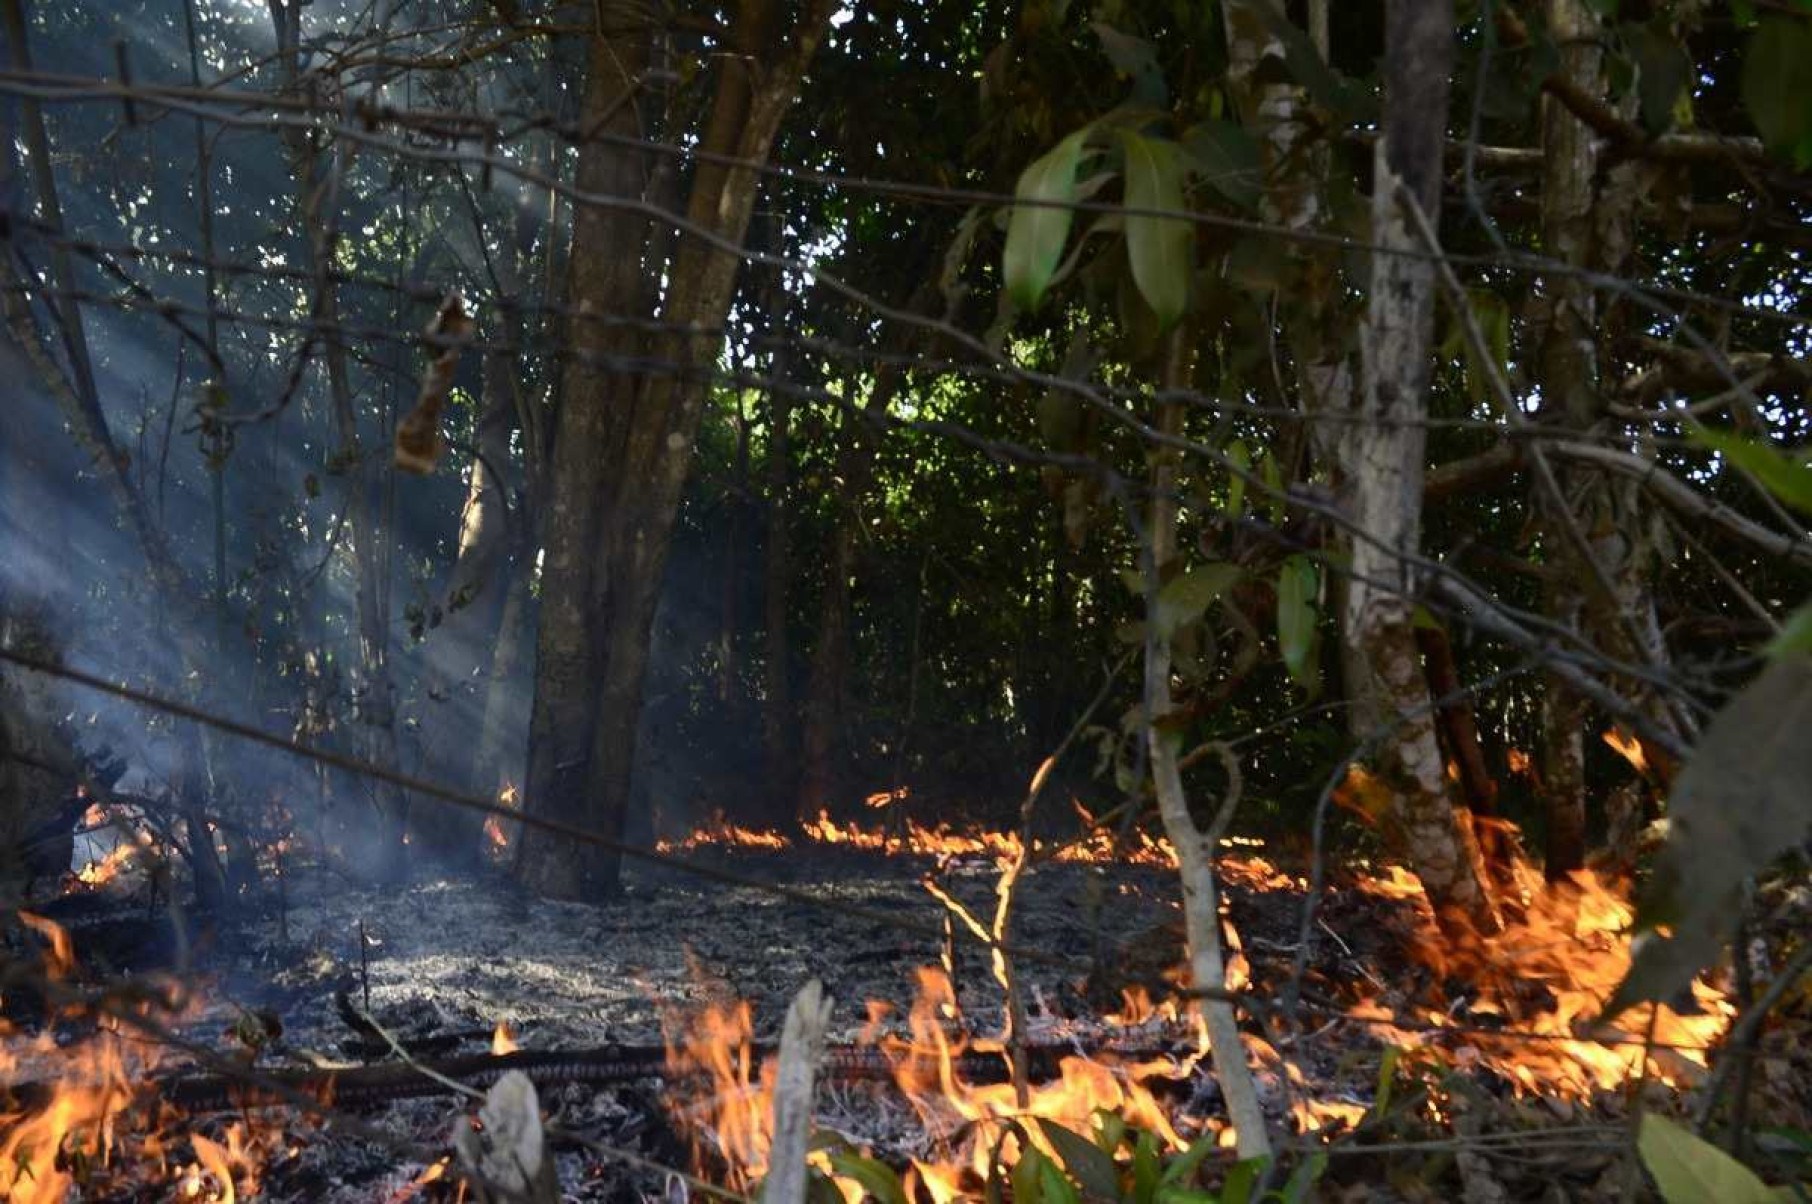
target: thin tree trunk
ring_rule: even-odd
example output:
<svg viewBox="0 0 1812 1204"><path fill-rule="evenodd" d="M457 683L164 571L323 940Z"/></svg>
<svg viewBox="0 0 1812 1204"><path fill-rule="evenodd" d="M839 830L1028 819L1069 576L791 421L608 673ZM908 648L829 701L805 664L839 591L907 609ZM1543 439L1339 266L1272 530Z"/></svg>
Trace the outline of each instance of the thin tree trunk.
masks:
<svg viewBox="0 0 1812 1204"><path fill-rule="evenodd" d="M764 622L765 628L763 734L770 794L775 811L781 799L789 811L795 799L798 767L793 740L795 725L791 696L791 656L789 595L792 571L789 494L790 488L790 424L792 401L784 386L768 391L769 439L765 468L767 509L765 561ZM785 349L776 352L770 370L782 385L787 381Z"/></svg>
<svg viewBox="0 0 1812 1204"><path fill-rule="evenodd" d="M1218 820L1205 832L1191 815L1177 755L1177 736L1162 725L1172 710L1170 641L1149 621L1145 644L1145 732L1155 793L1166 835L1176 851L1182 891L1191 987L1205 991L1225 991L1225 965L1214 863L1215 845L1231 817L1240 786L1232 780ZM1215 1075L1226 1101L1241 1160L1267 1157L1271 1153L1264 1116L1259 1106L1244 1045L1230 1002L1204 997L1196 1002L1206 1020ZM1145 536L1149 558L1143 573L1148 618L1156 614L1161 572L1177 557L1176 453L1167 449L1154 454ZM1166 356L1163 386L1179 390L1189 378L1184 330L1173 333ZM1160 407L1157 426L1165 435L1179 435L1183 427L1183 406L1171 402Z"/></svg>
<svg viewBox="0 0 1812 1204"><path fill-rule="evenodd" d="M1436 273L1403 207L1409 203L1437 213L1454 28L1451 0L1388 0L1386 9L1385 116L1375 158L1371 282L1362 339L1364 389L1355 423L1341 441L1355 536L1343 616L1346 674L1356 734L1381 737L1377 768L1395 796L1390 831L1445 926L1490 931L1498 923L1484 884L1478 845L1448 786L1416 644L1412 602L1416 583L1405 558L1418 554Z"/></svg>
<svg viewBox="0 0 1812 1204"><path fill-rule="evenodd" d="M376 765L393 768L398 765L395 725L395 694L389 664L388 614L384 605L390 561L389 533L375 497L383 475L391 471L388 455L367 460L362 443L346 348L336 330L340 322L337 291L331 279L337 216L334 207L347 151L325 154L308 131L296 127L286 132L297 190L297 216L303 231L303 253L315 290L313 317L329 331L321 340L337 446L336 458L349 466L345 505L355 577L355 607L361 677L358 704L361 752ZM378 831L365 868L380 877L392 877L405 870L403 836L408 798L391 783L368 782L376 813ZM301 91L302 0L269 0L286 90Z"/></svg>

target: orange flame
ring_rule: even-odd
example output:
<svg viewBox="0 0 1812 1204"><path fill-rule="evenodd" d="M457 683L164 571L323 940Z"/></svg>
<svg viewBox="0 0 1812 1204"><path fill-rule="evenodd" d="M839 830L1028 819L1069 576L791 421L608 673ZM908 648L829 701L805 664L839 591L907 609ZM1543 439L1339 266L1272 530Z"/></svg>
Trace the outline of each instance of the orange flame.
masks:
<svg viewBox="0 0 1812 1204"><path fill-rule="evenodd" d="M1612 727L1602 734L1603 742L1620 755L1639 773L1647 774L1650 769L1650 764L1640 740L1632 735L1628 735Z"/></svg>
<svg viewBox="0 0 1812 1204"><path fill-rule="evenodd" d="M501 1056L516 1052L520 1049L514 1030L507 1021L499 1020L496 1025L492 1036L491 1051L494 1056Z"/></svg>
<svg viewBox="0 0 1812 1204"><path fill-rule="evenodd" d="M92 1036L67 1046L59 1045L50 1026L32 1037L0 1024L0 1081L44 1083L46 1096L0 1109L0 1198L16 1204L59 1204L69 1198L162 1198L171 1192L183 1200L232 1201L257 1191L261 1168L287 1147L281 1131L269 1126L232 1123L216 1138L179 1130L183 1117L151 1098L144 1088L162 1060L161 1046L128 1037L115 1015L100 1014ZM69 976L77 967L67 931L45 918L21 913L21 922L50 941L44 975L53 982ZM186 1140L194 1160L173 1166L170 1153Z"/></svg>

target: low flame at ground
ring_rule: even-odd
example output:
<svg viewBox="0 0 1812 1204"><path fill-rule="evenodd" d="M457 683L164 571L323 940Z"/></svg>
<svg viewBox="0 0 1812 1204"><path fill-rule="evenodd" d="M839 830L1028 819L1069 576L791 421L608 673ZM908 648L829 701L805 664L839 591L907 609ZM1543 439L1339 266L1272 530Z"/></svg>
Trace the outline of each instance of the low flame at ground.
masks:
<svg viewBox="0 0 1812 1204"><path fill-rule="evenodd" d="M183 1118L156 1098L149 1080L162 1061L160 1046L139 1039L108 1013L86 1016L73 1012L52 1018L37 1035L27 1035L0 1021L0 1082L41 1084L49 1096L0 1095L0 1198L15 1204L60 1204L70 1198L140 1198L167 1193L181 1201L232 1202L257 1192L263 1166L288 1152L289 1141L281 1131L244 1116L209 1135L188 1128ZM74 949L64 928L22 911L20 921L50 943L42 971L47 984L60 983L76 971ZM55 1027L60 1018L95 1029L91 1035L65 1046L58 1043Z"/></svg>
<svg viewBox="0 0 1812 1204"><path fill-rule="evenodd" d="M900 855L938 857L984 857L1000 862L1018 860L1023 842L1017 832L978 828L960 829L947 824L927 825L909 817L902 825L880 827L836 821L824 810L815 819L804 822L797 837L773 829L744 827L717 815L683 837L659 842L656 849L667 854L713 847L725 847L779 851L803 844ZM1062 843L1034 842L1035 859L1064 863L1135 864L1172 869L1177 863L1170 841L1135 829L1122 844L1111 829L1090 825L1081 837ZM1255 855L1236 859L1242 864L1233 870L1243 886L1288 888L1296 883L1262 858ZM895 805L906 796L898 791L871 796L868 804L881 808Z"/></svg>
<svg viewBox="0 0 1812 1204"><path fill-rule="evenodd" d="M972 1084L961 1073L959 1060L965 1052L999 1052L998 1042L973 1041L949 1030L958 1013L950 980L940 968L918 970L918 994L909 1016L907 1036L880 1035L889 1007L870 1003L870 1023L861 1040L884 1054L896 1083L918 1115L936 1157L914 1158L907 1182L909 1199L914 1179L935 1204L975 1195L975 1185L986 1179L993 1157L1009 1167L1019 1159L1020 1131L1042 1145L1045 1140L1031 1121L1039 1117L1080 1133L1090 1133L1098 1111L1109 1111L1154 1134L1167 1149L1183 1149L1188 1140L1152 1091L1159 1079L1186 1079L1206 1049L1205 1035L1192 1057L1129 1065L1079 1054L1061 1059L1057 1081L1032 1085L1022 1107L1012 1083ZM679 1122L692 1137L698 1163L724 1166L727 1183L738 1190L749 1189L767 1171L772 1133L770 1060L756 1073L749 1005L740 1001L706 1007L669 1027L669 1067L678 1076L702 1076L710 1085L696 1100L675 1106ZM1126 1015L1136 1024L1176 1013L1172 1003L1156 1007L1142 993L1128 995ZM848 1200L862 1199L858 1185L838 1180ZM1193 1130L1186 1137L1219 1130L1218 1122L1208 1121L1209 1128Z"/></svg>
<svg viewBox="0 0 1812 1204"><path fill-rule="evenodd" d="M1603 1032L1594 1031L1601 1009L1629 968L1634 911L1623 889L1587 869L1556 883L1545 882L1539 869L1519 853L1501 868L1499 894L1506 921L1501 932L1459 943L1439 929L1414 876L1393 865L1360 879L1359 889L1415 907L1410 953L1443 981L1464 982L1467 1020L1456 1019L1451 1008L1424 1007L1409 1025L1377 996L1361 999L1351 1014L1377 1023L1381 1036L1409 1048L1437 1043L1452 1050L1456 1062L1481 1062L1513 1082L1520 1093L1584 1100L1599 1091L1614 1090L1644 1071L1644 1041L1651 1041L1647 1072L1670 1086L1691 1087L1705 1070L1710 1047L1722 1036L1736 1011L1723 993L1702 981L1693 983L1692 997L1699 1014L1683 1015L1663 1005L1654 1009L1652 1035L1648 1008L1634 1010Z"/></svg>

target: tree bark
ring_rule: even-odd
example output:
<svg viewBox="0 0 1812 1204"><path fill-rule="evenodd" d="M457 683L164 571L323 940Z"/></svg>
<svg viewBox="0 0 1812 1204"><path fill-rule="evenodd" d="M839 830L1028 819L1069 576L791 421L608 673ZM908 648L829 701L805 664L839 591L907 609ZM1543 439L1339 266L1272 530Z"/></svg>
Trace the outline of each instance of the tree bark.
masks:
<svg viewBox="0 0 1812 1204"><path fill-rule="evenodd" d="M1417 654L1412 602L1417 584L1405 558L1418 553L1436 272L1403 207L1409 203L1437 213L1454 30L1451 0L1388 0L1386 11L1385 114L1375 160L1369 305L1362 331L1363 389L1354 422L1340 442L1355 532L1344 612L1345 668L1356 734L1381 737L1377 768L1395 796L1389 831L1447 928L1493 931L1498 923L1484 885L1479 848L1467 818L1460 814L1445 777L1428 692Z"/></svg>
<svg viewBox="0 0 1812 1204"><path fill-rule="evenodd" d="M625 826L651 627L675 520L741 256L684 230L672 258L661 319L674 333L653 340L653 360L664 367L608 410L568 433L564 414L556 449L554 509L566 504L564 521L549 527L548 560L558 551L569 560L562 614L549 615L554 595L544 584L543 634L531 752L530 807L619 839ZM736 12L735 54L722 57L687 206L688 225L736 247L743 243L755 200L759 174L749 165L764 162L835 7L834 0L809 0L789 37L781 38L780 6L770 0L744 0ZM621 857L612 850L565 841L525 840L517 872L546 894L580 899L615 890ZM612 55L600 39L593 61L586 107L593 127L612 121L609 78L633 86L648 59L646 45L626 56ZM575 496L560 484L563 457L593 457L605 467L601 476L590 466L575 474L602 487L588 496L604 516L595 535L574 517ZM571 302L595 312L617 312L643 289L602 291L603 273L582 280L575 271ZM578 368L581 378L570 383L563 407L600 408L595 368ZM624 250L624 243L575 228L574 262ZM580 677L548 661L550 618L574 658ZM562 678L544 709L542 696L549 672ZM593 171L602 176L624 152L614 149ZM639 178L631 191L580 187L620 195L643 195ZM580 557L597 564L596 572L577 573ZM579 226L608 219L581 212ZM584 594L572 593L573 576L583 578ZM581 152L583 161L603 148L588 146Z"/></svg>

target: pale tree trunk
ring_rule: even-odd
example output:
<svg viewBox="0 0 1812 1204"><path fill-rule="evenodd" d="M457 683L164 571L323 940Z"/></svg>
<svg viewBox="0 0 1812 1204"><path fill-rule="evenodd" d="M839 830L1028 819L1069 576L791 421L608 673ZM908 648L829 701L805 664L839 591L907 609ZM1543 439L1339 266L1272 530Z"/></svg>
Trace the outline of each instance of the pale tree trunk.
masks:
<svg viewBox="0 0 1812 1204"><path fill-rule="evenodd" d="M1356 734L1382 736L1375 766L1394 795L1390 832L1446 926L1490 931L1496 926L1473 830L1457 807L1446 778L1412 619L1416 579L1405 558L1419 554L1428 390L1432 366L1433 301L1437 274L1405 205L1437 214L1454 31L1451 0L1388 0L1386 9L1385 114L1375 160L1369 305L1362 332L1363 388L1355 422L1342 440L1343 477L1355 533L1343 619L1346 676Z"/></svg>
<svg viewBox="0 0 1812 1204"><path fill-rule="evenodd" d="M343 177L348 151L325 152L309 131L297 128L286 131L297 190L297 217L301 225L304 260L316 289L312 317L330 330L321 340L337 447L336 459L348 466L344 504L354 569L360 676L357 711L359 752L376 766L393 769L398 766L394 689L389 662L388 617L384 603L391 560L390 539L376 495L382 478L391 471L389 455L369 456L361 438L346 347L335 329L341 323L336 288L332 280L338 184ZM383 878L405 871L402 840L408 802L404 792L394 784L372 780L365 783L377 815L376 847L369 851L365 868ZM303 87L301 61L303 0L269 0L286 91L299 95Z"/></svg>
<svg viewBox="0 0 1812 1204"><path fill-rule="evenodd" d="M488 795L495 786L468 774L480 764L465 752L484 739L483 716L488 704L485 670L490 668L498 647L511 566L510 525L525 522L523 514L510 514L507 485L499 475L510 461L510 439L516 427L516 360L502 351L491 348L483 358L483 402L466 498L461 510L455 558L438 601L439 623L427 637L427 710L423 717L423 742L430 775L460 789ZM411 830L423 847L455 866L470 864L477 854L482 817L462 809L440 807L412 817Z"/></svg>
<svg viewBox="0 0 1812 1204"><path fill-rule="evenodd" d="M596 558L587 596L573 601L590 612L580 663L590 671L581 684L595 695L589 734L574 751L582 774L573 779L565 761L548 762L536 741L551 736L538 716L531 744L530 808L579 822L607 837L619 839L625 826L651 627L674 524L740 263L739 254L682 232L670 269L661 319L676 330L709 331L654 339L654 359L671 362L675 369L644 377L631 402L620 398L585 451L603 462L603 524L597 540L560 551ZM686 210L690 225L738 247L746 236L759 178L751 164L764 162L836 5L834 0L808 0L796 26L783 38L780 6L770 0L747 0L738 7L733 32L736 54L721 58L709 116ZM562 839L525 841L517 871L541 892L564 897L590 897L616 888L620 854ZM640 290L610 293L584 288L575 274L571 302L600 312L617 311ZM575 231L573 259L624 251L622 244L588 242ZM609 119L609 94L586 106L599 119ZM538 790L537 762L552 790ZM550 527L549 559L556 548ZM614 59L606 69L623 72Z"/></svg>
<svg viewBox="0 0 1812 1204"><path fill-rule="evenodd" d="M1155 625L1160 575L1177 556L1176 452L1165 448L1154 453L1145 537L1151 562L1144 567L1147 620L1144 696L1147 741L1155 794L1165 832L1176 851L1182 891L1191 987L1200 991L1225 991L1225 969L1217 887L1214 875L1215 845L1227 825L1240 786L1232 779L1218 819L1204 831L1192 816L1182 782L1176 735L1160 726L1172 709L1170 641ZM1234 1131L1240 1160L1268 1157L1271 1152L1263 1114L1259 1106L1245 1049L1231 1004L1223 999L1202 998L1197 1001L1207 1025L1212 1061ZM1182 329L1169 339L1163 383L1167 389L1181 389L1189 381L1188 357ZM1157 427L1168 436L1181 434L1184 407L1168 403L1160 408Z"/></svg>

